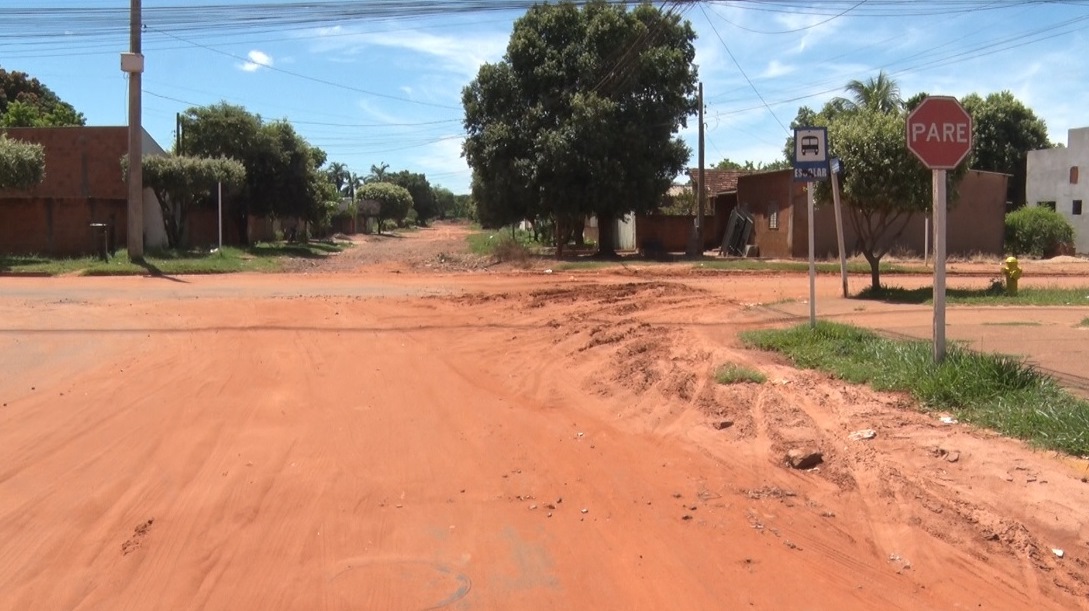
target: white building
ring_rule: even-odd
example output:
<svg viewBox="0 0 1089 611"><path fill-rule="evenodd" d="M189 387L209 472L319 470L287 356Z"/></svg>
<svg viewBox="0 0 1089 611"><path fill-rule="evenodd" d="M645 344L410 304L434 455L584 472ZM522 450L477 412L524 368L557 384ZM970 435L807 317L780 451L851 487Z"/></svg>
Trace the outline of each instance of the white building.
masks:
<svg viewBox="0 0 1089 611"><path fill-rule="evenodd" d="M1067 147L1032 151L1028 152L1027 167L1026 198L1029 205L1045 205L1054 209L1067 219L1075 229L1075 251L1080 254L1089 254L1089 212L1084 211L1083 202L1089 202L1089 127L1069 129ZM1086 176L1080 176L1081 170L1085 170Z"/></svg>

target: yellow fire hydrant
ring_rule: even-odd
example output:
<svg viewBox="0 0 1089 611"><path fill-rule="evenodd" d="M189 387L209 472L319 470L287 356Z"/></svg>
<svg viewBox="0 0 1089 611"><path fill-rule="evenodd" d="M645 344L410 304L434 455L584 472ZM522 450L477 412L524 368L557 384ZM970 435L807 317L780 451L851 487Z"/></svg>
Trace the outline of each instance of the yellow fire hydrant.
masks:
<svg viewBox="0 0 1089 611"><path fill-rule="evenodd" d="M1022 274L1022 270L1019 266L1018 260L1011 256L1006 258L1001 268L1001 273L1004 275L1006 283L1006 291L1009 296L1016 296L1018 292L1018 281Z"/></svg>

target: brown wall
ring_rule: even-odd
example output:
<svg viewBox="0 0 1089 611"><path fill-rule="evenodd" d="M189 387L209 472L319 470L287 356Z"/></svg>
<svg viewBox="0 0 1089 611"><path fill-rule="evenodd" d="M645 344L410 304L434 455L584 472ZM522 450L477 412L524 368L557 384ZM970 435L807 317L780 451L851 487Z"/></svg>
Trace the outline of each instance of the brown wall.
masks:
<svg viewBox="0 0 1089 611"><path fill-rule="evenodd" d="M794 183L788 170L746 176L739 179L738 190L739 202L754 215L755 229L751 242L758 245L761 257L808 258L808 225L805 183ZM957 187L958 197L950 208L947 233L947 250L950 255L969 255L977 253L1002 255L1004 243L1004 222L1007 175L971 170ZM821 258L835 258L838 253L833 204L829 202L818 202L814 216L816 257ZM917 212L907 223L899 236L889 235L886 241L892 245L891 252L922 257L924 250L925 215ZM857 236L850 221L848 212L844 211L845 246L850 257L858 253ZM778 231L769 229L767 209L772 201L779 204L780 214ZM784 209L784 201L790 209ZM793 220L787 226L787 218Z"/></svg>
<svg viewBox="0 0 1089 611"><path fill-rule="evenodd" d="M807 243L805 239L807 228L807 219L805 213L805 184L792 181L792 171L785 170L753 174L738 179L738 206L754 216L754 229L750 242L759 246L759 256L769 258L789 258L807 256ZM778 213L778 225L776 229L771 228L771 212L774 208Z"/></svg>
<svg viewBox="0 0 1089 611"><path fill-rule="evenodd" d="M0 190L0 252L72 256L95 252L97 245L92 242L91 223L112 223L115 244L124 244L127 238L127 187L122 175L120 159L128 150L127 129L123 127L69 127L65 128L10 128L3 130L10 138L42 144L45 152L46 174L43 182L25 191Z"/></svg>
<svg viewBox="0 0 1089 611"><path fill-rule="evenodd" d="M54 256L75 256L97 252L99 245L93 238L91 223L108 223L112 228L113 246L123 245L127 239L126 220L127 201L123 199L95 199L7 198L0 197L0 252L20 254L38 254Z"/></svg>
<svg viewBox="0 0 1089 611"><path fill-rule="evenodd" d="M636 247L640 250L647 250L653 243L660 252L683 252L687 250L689 239L693 230L695 219L694 215L636 215ZM712 198L708 206L714 212L704 217L703 244L704 250L716 249L720 246L730 215L737 201L736 193L725 193Z"/></svg>
<svg viewBox="0 0 1089 611"><path fill-rule="evenodd" d="M122 174L120 158L127 153L128 142L127 127L60 127L56 128L9 128L2 131L11 138L44 145L46 174L43 182L25 191L0 190L0 198L11 197L17 194L21 196L60 198L84 198L88 197L123 200L127 198L127 186Z"/></svg>
<svg viewBox="0 0 1089 611"><path fill-rule="evenodd" d="M947 228L947 251L949 255L967 256L979 253L1000 256L1004 252L1005 213L1008 176L1002 174L971 170L956 187L957 196L949 208ZM916 213L908 220L899 236L889 235L883 244L891 244L890 253L922 257L925 249L928 214ZM830 258L837 256L834 211L831 201L821 205L816 214L817 242L816 247L817 257ZM845 244L850 256L858 252L857 235L845 210L844 225ZM932 239L928 251L933 252Z"/></svg>

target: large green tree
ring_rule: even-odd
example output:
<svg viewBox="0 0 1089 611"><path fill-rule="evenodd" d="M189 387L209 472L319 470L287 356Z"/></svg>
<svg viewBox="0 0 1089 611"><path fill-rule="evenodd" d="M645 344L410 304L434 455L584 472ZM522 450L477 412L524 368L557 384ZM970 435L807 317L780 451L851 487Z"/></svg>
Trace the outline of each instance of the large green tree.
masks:
<svg viewBox="0 0 1089 611"><path fill-rule="evenodd" d="M378 217L378 232L381 233L383 221L388 220L399 222L403 221L412 207L413 203L412 197L408 190L401 186L385 182L368 182L357 190L357 199L360 209L366 208L367 202L378 202L377 210L367 210L368 214Z"/></svg>
<svg viewBox="0 0 1089 611"><path fill-rule="evenodd" d="M388 175L386 182L399 185L408 190L413 200L413 207L416 212L416 220L419 225L426 225L427 221L438 216L438 210L431 185L424 174L403 170Z"/></svg>
<svg viewBox="0 0 1089 611"><path fill-rule="evenodd" d="M181 153L204 157L228 157L240 161L246 169L245 181L228 199L228 207L243 243L249 243L248 220L250 216L274 216L314 221L329 211L328 200L335 199L334 188L326 173L320 170L326 159L325 152L308 144L286 121L264 122L260 116L249 112L240 106L219 103L211 106L189 108L182 116Z"/></svg>
<svg viewBox="0 0 1089 611"><path fill-rule="evenodd" d="M841 177L842 199L848 220L856 232L856 246L870 264L872 288L880 288L880 261L894 245L909 221L917 213L930 211L932 201L931 174L906 147L905 128L907 114L905 106L917 104L920 96L912 96L907 104L903 101L898 84L883 72L865 81L853 80L844 88L850 96L831 99L818 113L807 107L801 107L791 127L827 126L829 154L842 160L843 173ZM964 174L969 164L963 163L949 174L951 200L955 195L955 185ZM817 196L826 202L832 198L829 182L817 183ZM793 158L793 137L787 139L786 151L788 158Z"/></svg>
<svg viewBox="0 0 1089 611"><path fill-rule="evenodd" d="M830 107L838 111L851 112L861 110L866 110L890 114L900 113L904 107L898 83L882 70L878 75L863 81L855 79L850 81L844 89L850 96L836 98L831 101Z"/></svg>
<svg viewBox="0 0 1089 611"><path fill-rule="evenodd" d="M841 180L841 196L847 216L856 233L858 248L870 265L872 288L880 288L880 261L888 252L914 214L929 210L932 202L930 172L907 150L904 133L906 117L903 113L864 109L840 115L827 124L830 154L841 159L844 170ZM826 201L832 197L828 182L818 183L817 196Z"/></svg>
<svg viewBox="0 0 1089 611"><path fill-rule="evenodd" d="M9 138L0 132L0 189L25 189L41 182L45 175L45 164L44 149L40 144L24 142Z"/></svg>
<svg viewBox="0 0 1089 611"><path fill-rule="evenodd" d="M560 234L595 213L604 232L598 246L603 254L612 252L611 221L621 214L653 210L691 154L676 133L695 110L694 31L677 15L645 3L632 8L600 0L590 0L580 8L572 2L536 5L516 22L503 61L482 66L476 79L463 91L467 137L463 152L474 173L473 194L482 222L552 218Z"/></svg>
<svg viewBox="0 0 1089 611"><path fill-rule="evenodd" d="M51 90L39 81L22 72L10 71L0 68L0 127L36 127L85 125L85 118L69 104L63 101Z"/></svg>
<svg viewBox="0 0 1089 611"><path fill-rule="evenodd" d="M154 192L160 205L169 247L174 248L188 247L188 220L190 211L200 203L208 199L219 183L228 188L243 184L245 177L245 168L239 161L225 158L206 158L171 155L150 155L143 158L142 167L144 184Z"/></svg>
<svg viewBox="0 0 1089 611"><path fill-rule="evenodd" d="M435 202L438 218L445 219L450 216L455 216L456 198L455 194L449 189L440 186L436 186L432 188L433 197Z"/></svg>
<svg viewBox="0 0 1089 611"><path fill-rule="evenodd" d="M970 167L974 169L1011 174L1007 199L1017 206L1024 205L1026 196L1027 155L1029 151L1052 147L1045 122L1007 90L982 97L973 93L962 100L962 104L973 118L973 148L969 161Z"/></svg>

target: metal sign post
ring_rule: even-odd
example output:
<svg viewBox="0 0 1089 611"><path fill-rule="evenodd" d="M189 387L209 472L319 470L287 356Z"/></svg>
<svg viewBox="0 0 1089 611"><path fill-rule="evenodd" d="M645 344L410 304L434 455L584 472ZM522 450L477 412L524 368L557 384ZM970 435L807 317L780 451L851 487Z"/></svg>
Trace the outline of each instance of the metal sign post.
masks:
<svg viewBox="0 0 1089 611"><path fill-rule="evenodd" d="M947 170L954 169L965 159L972 148L972 118L956 99L948 96L931 96L924 99L907 117L905 129L908 149L933 172L934 275L933 354L935 362L942 362L946 353L945 330L946 258Z"/></svg>
<svg viewBox="0 0 1089 611"><path fill-rule="evenodd" d="M816 278L814 209L815 205L814 182L827 179L829 174L829 163L827 141L827 129L823 127L804 127L794 129L794 182L807 182L809 261L809 287L810 327L816 327L816 295L815 282Z"/></svg>
<svg viewBox="0 0 1089 611"><path fill-rule="evenodd" d="M839 186L839 175L842 171L842 164L840 158L832 158L830 164L830 178L833 196L833 200L837 234L837 240L840 260L842 287L842 295L845 299L849 296L848 277L844 233L842 210Z"/></svg>

